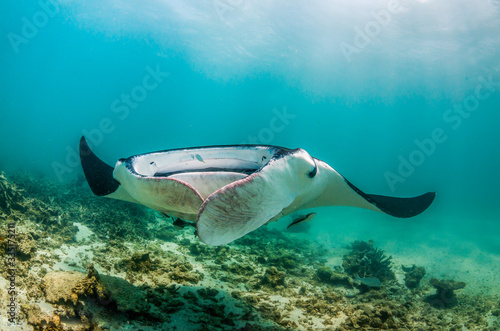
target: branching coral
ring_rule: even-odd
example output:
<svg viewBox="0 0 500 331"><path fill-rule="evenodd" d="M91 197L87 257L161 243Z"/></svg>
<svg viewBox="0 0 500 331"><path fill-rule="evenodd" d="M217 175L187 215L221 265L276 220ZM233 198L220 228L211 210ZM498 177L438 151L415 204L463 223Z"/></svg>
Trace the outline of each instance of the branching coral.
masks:
<svg viewBox="0 0 500 331"><path fill-rule="evenodd" d="M361 241L355 241L348 246L349 252L343 256L343 262L342 264L345 272L354 277L357 275L363 278L368 277L376 277L383 282L389 280L395 279L394 273L391 269L391 256L388 257L383 250L373 247L373 241L371 240L367 242Z"/></svg>

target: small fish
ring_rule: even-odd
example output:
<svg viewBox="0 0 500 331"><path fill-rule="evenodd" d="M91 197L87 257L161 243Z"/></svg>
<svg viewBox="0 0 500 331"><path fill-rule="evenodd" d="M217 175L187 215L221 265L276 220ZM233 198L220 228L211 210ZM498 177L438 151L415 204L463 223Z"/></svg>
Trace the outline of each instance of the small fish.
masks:
<svg viewBox="0 0 500 331"><path fill-rule="evenodd" d="M356 276L355 280L368 287L373 288L380 288L381 286L381 281L376 277L372 277L362 278L357 275Z"/></svg>
<svg viewBox="0 0 500 331"><path fill-rule="evenodd" d="M194 224L191 222L185 221L179 218L175 218L173 224L176 228L181 229L182 229L187 226L193 226L194 228Z"/></svg>
<svg viewBox="0 0 500 331"><path fill-rule="evenodd" d="M307 222L313 219L316 214L316 213L313 212L306 215L300 216L295 219L292 223L287 226L287 229L290 228L290 227L298 224Z"/></svg>

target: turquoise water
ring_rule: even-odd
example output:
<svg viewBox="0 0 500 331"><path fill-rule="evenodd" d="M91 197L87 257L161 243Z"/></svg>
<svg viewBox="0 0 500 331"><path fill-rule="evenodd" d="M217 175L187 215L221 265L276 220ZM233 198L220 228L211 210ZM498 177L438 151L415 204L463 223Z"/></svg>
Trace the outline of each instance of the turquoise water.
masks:
<svg viewBox="0 0 500 331"><path fill-rule="evenodd" d="M412 196L435 190L438 195L433 205L422 215L409 220L399 220L367 211L340 207L320 208L309 234L335 246L357 239L371 239L399 247L454 247L467 256L467 244L476 247L493 259L500 254L499 154L500 58L500 3L496 1L350 1L291 3L284 1L129 1L96 1L42 1L2 2L0 78L0 170L10 171L24 170L54 181L70 181L82 174L76 155L79 138L85 134L98 155L111 165L119 158L161 149L221 144L257 143L304 149L313 156L325 161L365 192L396 196Z"/></svg>

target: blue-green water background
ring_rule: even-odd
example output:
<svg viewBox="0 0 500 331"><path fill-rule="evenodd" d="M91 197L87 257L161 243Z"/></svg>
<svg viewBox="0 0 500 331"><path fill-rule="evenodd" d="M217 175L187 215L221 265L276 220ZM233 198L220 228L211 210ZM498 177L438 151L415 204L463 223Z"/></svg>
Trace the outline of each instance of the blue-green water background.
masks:
<svg viewBox="0 0 500 331"><path fill-rule="evenodd" d="M73 180L82 170L75 164L74 156L80 136L86 132L95 132L103 119L112 124L93 147L99 155L111 165L119 158L150 151L180 147L249 142L249 137L257 136L257 142L293 148L300 147L328 163L365 192L408 197L430 191L439 192L435 202L427 212L411 220L399 220L367 211L348 208L322 208L313 222L313 234L330 233L329 241L374 237L380 241L439 244L440 239L473 242L492 254L500 254L499 152L500 88L491 93L456 128L442 116L474 93L482 78L500 82L500 5L498 1L402 1L387 23L356 53L346 57L341 48L355 44L357 32L376 22L375 14L392 6L388 1L309 1L305 2L232 0L200 1L55 1L58 12L50 16L37 1L8 1L0 3L0 169L10 171L25 170L53 180ZM418 147L415 142L430 138L434 129L443 130L446 137L403 181L391 186L386 179L388 172L397 174L401 158L407 159ZM113 102L142 84L149 71L158 69L169 74L134 108L129 107L128 115L112 111ZM22 34L27 21L39 25L29 38ZM273 122L277 112L286 110L289 121Z"/></svg>

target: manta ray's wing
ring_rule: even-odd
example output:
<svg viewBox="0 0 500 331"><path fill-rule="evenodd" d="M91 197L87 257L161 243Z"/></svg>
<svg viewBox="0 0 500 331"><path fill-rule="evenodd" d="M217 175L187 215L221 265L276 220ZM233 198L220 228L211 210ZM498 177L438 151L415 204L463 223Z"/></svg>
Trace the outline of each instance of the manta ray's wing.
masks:
<svg viewBox="0 0 500 331"><path fill-rule="evenodd" d="M311 208L323 206L348 206L372 210L384 213L394 217L403 218L413 217L423 212L430 206L434 199L436 194L435 192L429 192L418 196L405 198L387 196L365 193L353 184L323 161L315 159L318 169L319 177L321 177L321 187L317 187L314 191L320 193L315 199L304 205L300 208Z"/></svg>
<svg viewBox="0 0 500 331"><path fill-rule="evenodd" d="M380 195L370 194L365 193L344 178L345 182L359 195L382 212L395 217L402 218L408 218L416 216L426 210L431 204L436 196L436 192L428 192L419 196L406 198L393 197Z"/></svg>
<svg viewBox="0 0 500 331"><path fill-rule="evenodd" d="M401 198L369 194L364 193L325 163L311 157L305 151L297 149L285 156L271 162L259 171L246 178L234 182L216 191L205 200L200 209L197 220L198 235L202 241L210 245L220 245L228 243L256 229L269 221L299 210L324 206L349 206L373 210L397 217L405 218L416 216L429 207L435 197L435 193L431 192L413 198Z"/></svg>

